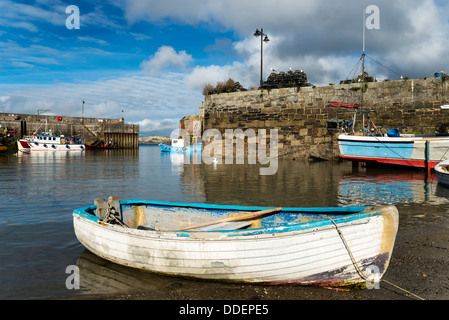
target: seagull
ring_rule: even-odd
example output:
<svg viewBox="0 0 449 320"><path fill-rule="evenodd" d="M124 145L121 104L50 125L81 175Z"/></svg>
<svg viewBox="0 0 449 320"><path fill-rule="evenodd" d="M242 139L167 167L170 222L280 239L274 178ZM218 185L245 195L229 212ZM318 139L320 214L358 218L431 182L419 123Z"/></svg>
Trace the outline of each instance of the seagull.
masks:
<svg viewBox="0 0 449 320"><path fill-rule="evenodd" d="M273 68L271 68L271 71L273 72L277 71Z"/></svg>

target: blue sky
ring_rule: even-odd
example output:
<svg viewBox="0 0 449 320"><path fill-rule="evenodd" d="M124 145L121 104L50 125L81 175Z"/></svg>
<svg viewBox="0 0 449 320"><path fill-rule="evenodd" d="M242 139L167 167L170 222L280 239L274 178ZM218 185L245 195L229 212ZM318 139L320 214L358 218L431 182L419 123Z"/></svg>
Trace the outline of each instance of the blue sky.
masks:
<svg viewBox="0 0 449 320"><path fill-rule="evenodd" d="M345 79L361 57L363 10L371 4L380 8L380 30L367 30L366 41L367 56L390 68L385 69L371 59L367 60L367 71L380 79L398 79L401 74L411 78L430 77L438 70L449 71L447 57L449 53L448 2L436 0L342 0L338 1L318 0L208 0L121 0L117 1L41 0L18 1L0 0L0 112L36 113L38 109L50 110L50 114L81 116L81 102L85 100L85 117L121 117L123 109L126 122L139 124L142 135L168 134L178 126L179 119L190 114L196 114L204 98L201 93L203 85L232 78L247 88L258 85L260 62L260 39L253 36L255 29L263 27L271 40L264 47L264 79L268 76L271 68L281 71L301 69L307 73L310 82L316 85L324 85ZM76 5L80 12L80 29L68 29L66 7Z"/></svg>

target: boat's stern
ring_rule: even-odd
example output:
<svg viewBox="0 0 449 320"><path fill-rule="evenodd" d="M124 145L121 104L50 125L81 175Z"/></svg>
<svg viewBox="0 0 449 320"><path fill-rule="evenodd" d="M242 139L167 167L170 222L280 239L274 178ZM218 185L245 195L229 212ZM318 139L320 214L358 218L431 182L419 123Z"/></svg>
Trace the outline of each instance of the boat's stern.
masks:
<svg viewBox="0 0 449 320"><path fill-rule="evenodd" d="M17 141L18 149L19 151L24 152L29 152L31 150L31 146L29 144L26 140L21 139Z"/></svg>

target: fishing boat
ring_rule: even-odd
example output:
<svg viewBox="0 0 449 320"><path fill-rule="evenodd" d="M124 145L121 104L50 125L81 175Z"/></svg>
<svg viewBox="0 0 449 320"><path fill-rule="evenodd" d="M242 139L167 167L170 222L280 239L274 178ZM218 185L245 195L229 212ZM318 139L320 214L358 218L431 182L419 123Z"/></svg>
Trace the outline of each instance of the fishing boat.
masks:
<svg viewBox="0 0 449 320"><path fill-rule="evenodd" d="M314 285L328 287L352 287L363 288L372 283L379 281L387 269L392 253L398 228L399 214L395 206L374 207L284 208L250 207L223 205L173 203L137 199L120 201L117 197L109 197L108 201L102 198L95 199L94 205L73 210L73 220L76 237L91 252L114 263L148 271L170 275L212 280L242 283Z"/></svg>
<svg viewBox="0 0 449 320"><path fill-rule="evenodd" d="M385 134L382 133L369 117L369 113L375 110L367 110L364 105L364 92L366 89L367 74L365 70L365 58L366 60L365 45L366 39L365 35L366 29L364 23L363 28L363 46L362 55L360 59L361 65L361 74L355 79L348 83L355 83L360 82L361 86L360 89L361 94L360 103L355 104L330 102L329 107L337 107L352 108L354 112L353 120L347 128L352 132L339 135L338 140L340 155L343 160L348 160L354 163L363 162L370 164L397 165L407 167L414 167L432 169L440 162L449 158L449 134L428 134L424 135L412 134L400 134L398 129L392 128ZM357 115L362 114L362 124L360 132L356 132L355 128ZM435 78L441 78L443 82L449 77L442 71L434 74ZM443 103L442 110L445 106L444 101L444 89L443 91ZM364 12L364 21L366 21Z"/></svg>
<svg viewBox="0 0 449 320"><path fill-rule="evenodd" d="M32 136L28 136L18 140L17 143L19 151L23 152L46 151L85 151L85 146L81 139L74 137L70 137L62 135L61 136L57 136L50 133L45 133L41 134L33 134Z"/></svg>
<svg viewBox="0 0 449 320"><path fill-rule="evenodd" d="M449 159L449 136L429 135L415 135L411 134L403 135L382 135L360 136L349 134L340 134L338 140L340 154L342 159L356 162L361 162L379 164L396 165L410 167L427 168L432 169L440 162Z"/></svg>
<svg viewBox="0 0 449 320"><path fill-rule="evenodd" d="M161 152L175 152L179 153L188 152L198 153L202 152L202 145L201 143L193 145L185 145L184 140L185 139L178 138L175 138L171 139L171 145L165 144L159 144L160 148L161 148Z"/></svg>
<svg viewBox="0 0 449 320"><path fill-rule="evenodd" d="M447 160L439 163L434 167L438 182L440 184L444 186L449 187L449 161Z"/></svg>
<svg viewBox="0 0 449 320"><path fill-rule="evenodd" d="M18 140L17 141L18 151L23 152L46 151L85 151L85 146L83 142L84 139L79 137L60 135L58 136L52 133L52 129L48 130L47 125L47 119L45 122L45 130L39 134L37 133L40 128L40 125L31 136L26 136Z"/></svg>
<svg viewBox="0 0 449 320"><path fill-rule="evenodd" d="M367 110L363 105L363 94L364 90L362 87L361 94L361 104L350 104L330 102L329 107L351 108L355 110L353 120L345 127L351 131L338 135L338 143L341 159L355 162L363 162L367 164L373 164L394 165L408 167L414 167L432 169L440 162L449 159L449 134L400 134L399 130L395 128L390 129L386 133L382 133L378 128L370 119L368 114L374 110ZM360 112L362 116L362 129L357 133L355 129L357 116ZM363 53L361 58L362 64L362 77L361 81L364 86L365 80L366 74L364 64L365 53Z"/></svg>

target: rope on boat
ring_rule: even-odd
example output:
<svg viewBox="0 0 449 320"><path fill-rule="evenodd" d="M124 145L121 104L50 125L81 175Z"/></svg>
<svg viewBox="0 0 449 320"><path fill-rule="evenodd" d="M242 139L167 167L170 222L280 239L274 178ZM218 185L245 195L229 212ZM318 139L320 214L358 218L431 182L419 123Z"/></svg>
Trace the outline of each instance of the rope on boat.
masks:
<svg viewBox="0 0 449 320"><path fill-rule="evenodd" d="M424 171L421 167L416 166L409 161L397 152L388 146L385 142L381 141L378 137L374 136L378 142L384 145L384 147L385 147L405 161L412 167L418 168L419 170ZM447 148L445 152L439 160L438 162L441 162L445 156L449 151L449 148ZM430 159L429 160L430 162Z"/></svg>
<svg viewBox="0 0 449 320"><path fill-rule="evenodd" d="M347 250L353 264L356 270L359 274L363 280L367 281L368 279L368 277L363 273L353 255L340 229L337 224L332 218L328 218L334 225L341 239Z"/></svg>
<svg viewBox="0 0 449 320"><path fill-rule="evenodd" d="M388 149L393 153L397 155L401 159L409 164L409 166L416 168L424 172L425 171L421 168L417 166L416 166L407 159L405 158L393 149L389 147L386 143L382 141L377 137L375 137L378 142L384 145L384 147Z"/></svg>
<svg viewBox="0 0 449 320"><path fill-rule="evenodd" d="M386 280L382 280L385 282L403 291L408 294L413 296L420 300L425 300L425 299L402 288Z"/></svg>
<svg viewBox="0 0 449 320"><path fill-rule="evenodd" d="M370 281L368 278L362 271L354 257L340 229L337 224L332 218L328 218L334 225L339 235L342 240L354 266L356 270L364 281ZM425 299L415 294L411 293L411 292L396 285L386 280L382 280L387 283L391 285L398 289L403 291L408 294L413 296L420 300L425 300Z"/></svg>

